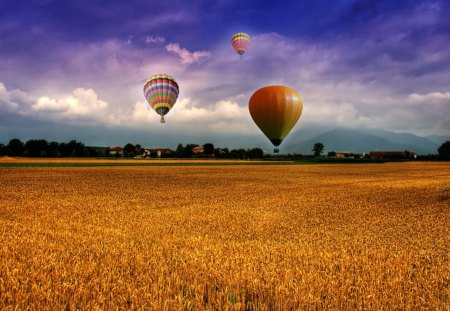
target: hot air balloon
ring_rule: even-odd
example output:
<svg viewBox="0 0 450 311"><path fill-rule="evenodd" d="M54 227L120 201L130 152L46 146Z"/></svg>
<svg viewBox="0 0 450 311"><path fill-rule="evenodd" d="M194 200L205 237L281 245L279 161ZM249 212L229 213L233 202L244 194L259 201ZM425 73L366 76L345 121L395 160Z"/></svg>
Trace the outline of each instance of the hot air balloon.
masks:
<svg viewBox="0 0 450 311"><path fill-rule="evenodd" d="M302 97L292 88L285 86L266 86L256 91L251 97L249 101L249 108L250 114L256 124L275 147L279 146L295 125L301 116L303 105ZM278 152L277 148L273 151Z"/></svg>
<svg viewBox="0 0 450 311"><path fill-rule="evenodd" d="M156 74L147 79L145 83L143 91L146 99L148 103L161 117L160 123L165 123L164 115L166 115L172 108L175 104L178 97L179 92L179 88L177 83L175 79L169 75L163 74Z"/></svg>
<svg viewBox="0 0 450 311"><path fill-rule="evenodd" d="M246 51L250 42L250 36L247 34L243 32L239 32L232 36L231 43L234 49L240 56L241 60L242 60L243 55Z"/></svg>

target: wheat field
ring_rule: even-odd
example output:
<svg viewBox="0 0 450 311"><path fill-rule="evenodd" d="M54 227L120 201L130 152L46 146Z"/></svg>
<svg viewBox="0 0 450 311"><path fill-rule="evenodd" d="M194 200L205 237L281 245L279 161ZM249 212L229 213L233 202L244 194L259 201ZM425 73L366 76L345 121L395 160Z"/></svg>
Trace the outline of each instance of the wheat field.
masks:
<svg viewBox="0 0 450 311"><path fill-rule="evenodd" d="M450 310L450 163L410 163L363 164L238 166L90 167L0 167L0 310L122 310L126 309L147 310Z"/></svg>

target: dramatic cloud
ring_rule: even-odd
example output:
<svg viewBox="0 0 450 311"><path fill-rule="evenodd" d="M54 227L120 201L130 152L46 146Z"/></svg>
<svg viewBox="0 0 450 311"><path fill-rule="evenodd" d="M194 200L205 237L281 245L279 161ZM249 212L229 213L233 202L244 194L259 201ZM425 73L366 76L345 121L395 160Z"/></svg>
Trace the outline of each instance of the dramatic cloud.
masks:
<svg viewBox="0 0 450 311"><path fill-rule="evenodd" d="M201 50L202 51L197 51L191 52L184 48L181 48L179 44L177 43L171 43L167 45L166 46L167 51L171 52L179 56L182 64L186 64L199 63L203 62L211 58L211 54L210 52Z"/></svg>
<svg viewBox="0 0 450 311"><path fill-rule="evenodd" d="M32 104L33 98L24 92L17 89L9 91L4 84L0 81L0 114L4 113L15 114L19 115L24 113Z"/></svg>
<svg viewBox="0 0 450 311"><path fill-rule="evenodd" d="M431 133L450 133L450 92L432 92L434 93L422 94L411 94L406 102L405 110L412 117L409 123L404 123L404 131L409 130L412 126L417 129L417 132L426 134ZM403 110L403 114L399 114L397 119L401 119L404 112Z"/></svg>
<svg viewBox="0 0 450 311"><path fill-rule="evenodd" d="M412 94L409 96L409 100L414 103L418 103L422 104L423 102L427 102L433 104L441 105L443 107L447 107L445 108L450 109L450 92L433 92L435 93L423 94L425 95L417 94Z"/></svg>
<svg viewBox="0 0 450 311"><path fill-rule="evenodd" d="M14 112L18 111L19 107L19 105L12 100L11 101L10 95L3 83L0 83L0 111L3 112Z"/></svg>
<svg viewBox="0 0 450 311"><path fill-rule="evenodd" d="M190 98L182 98L169 113L166 117L166 122L170 123L168 131L187 131L198 134L206 131L210 132L234 134L250 134L252 129L250 116L247 109L234 102L228 101L220 101L206 107L200 107L193 102ZM129 114L129 118L122 119L122 123L131 127L140 128L152 124L155 129L160 128L159 117L145 102L137 101L133 109Z"/></svg>
<svg viewBox="0 0 450 311"><path fill-rule="evenodd" d="M306 109L303 116L309 122L314 122L320 124L332 124L336 126L353 128L358 127L386 129L399 132L413 132L419 135L427 135L433 133L441 133L445 134L450 132L450 93L435 92L426 94L411 94L403 96L394 97L387 97L381 100L371 96L364 99L335 102L329 97L328 101L321 98L321 100L314 99L310 104L315 105L315 110L310 110Z"/></svg>
<svg viewBox="0 0 450 311"><path fill-rule="evenodd" d="M47 96L41 96L36 98L19 90L8 91L2 82L0 84L0 113L9 113L11 116L15 114L22 117L29 117L41 120L48 120L57 121L62 123L68 121L78 124L88 122L102 122L106 124L109 118L108 105L105 101L99 100L97 95L94 90L90 89L76 88L71 95L54 98Z"/></svg>
<svg viewBox="0 0 450 311"><path fill-rule="evenodd" d="M145 101L137 101L132 107L124 108L119 106L113 107L103 100L99 99L97 93L92 89L77 88L69 95L62 95L57 97L41 96L34 98L18 90L8 91L4 85L0 82L0 112L6 112L36 118L40 120L46 120L63 123L68 121L72 124L84 124L121 127L133 129L150 128L160 129L159 117ZM247 108L230 101L219 101L211 105L203 107L198 106L191 98L181 98L166 117L172 131L188 131L200 133L206 131L236 133L248 132L251 121ZM192 127L193 123L196 127Z"/></svg>
<svg viewBox="0 0 450 311"><path fill-rule="evenodd" d="M122 1L112 0L108 4L84 2L33 1L26 11L20 3L0 4L0 112L12 119L17 116L46 122L106 126L116 129L139 129L156 133L160 130L186 133L219 132L225 135L236 133L259 133L249 116L247 106L251 94L263 86L277 84L292 86L302 94L305 107L300 122L301 127L316 125L378 128L422 134L449 135L450 53L450 29L447 14L450 5L443 1L331 1L319 0L314 2L290 1L282 4L252 0L242 3L224 0L215 4L220 10L213 10L201 1L186 2L178 0L152 5L148 1L138 0L132 5L124 5ZM143 84L148 77L158 73L168 73L176 79L180 87L180 94L176 105L167 117L167 125L161 128L158 115L144 102ZM230 36L237 31L247 31L252 37L250 46L242 61L230 45Z"/></svg>
<svg viewBox="0 0 450 311"><path fill-rule="evenodd" d="M47 113L52 114L52 118L56 117L64 119L89 120L101 119L103 118L108 107L107 103L98 99L97 94L91 89L76 88L72 93L72 95L61 99L55 99L45 96L38 98L36 102L31 108L38 113Z"/></svg>

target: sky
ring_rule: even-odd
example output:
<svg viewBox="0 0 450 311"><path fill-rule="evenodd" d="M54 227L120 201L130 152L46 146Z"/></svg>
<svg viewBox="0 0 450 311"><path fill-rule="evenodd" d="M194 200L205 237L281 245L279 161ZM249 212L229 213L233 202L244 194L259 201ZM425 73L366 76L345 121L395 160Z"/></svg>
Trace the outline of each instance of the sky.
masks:
<svg viewBox="0 0 450 311"><path fill-rule="evenodd" d="M300 93L304 103L302 116L288 139L301 141L311 129L340 127L357 128L374 128L420 135L450 135L450 2L446 0L302 0L282 1L250 0L243 1L227 0L135 0L131 1L115 0L1 0L0 5L0 143L6 144L12 137L24 140L41 138L63 142L75 139L89 145L107 146L122 145L128 142L153 147L175 147L179 143L220 143L234 138L248 147L258 143L270 144L251 119L248 109L249 98L256 90L269 85L284 85L292 87ZM159 117L146 103L142 88L147 78L158 73L170 74L178 81L180 92L177 103L167 115L165 124L159 124ZM231 36L239 31L251 35L251 43L243 59L231 48Z"/></svg>

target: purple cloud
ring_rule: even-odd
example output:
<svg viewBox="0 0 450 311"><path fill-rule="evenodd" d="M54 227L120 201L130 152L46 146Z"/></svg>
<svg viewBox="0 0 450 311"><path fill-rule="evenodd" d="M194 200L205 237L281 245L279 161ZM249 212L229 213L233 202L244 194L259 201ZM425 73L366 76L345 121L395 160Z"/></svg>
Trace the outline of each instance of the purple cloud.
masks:
<svg viewBox="0 0 450 311"><path fill-rule="evenodd" d="M26 115L33 119L32 111L41 120L64 123L69 114L72 122L90 122L118 128L159 128L152 124L153 112L146 106L141 86L148 76L158 73L166 73L175 77L180 85L179 105L174 107L171 130L196 133L225 121L247 134L255 130L246 110L249 98L254 91L268 84L290 85L302 93L305 103L301 124L317 124L376 127L427 134L444 134L450 131L448 123L449 107L446 97L435 95L449 93L450 45L450 26L446 14L450 5L443 1L318 1L314 3L291 2L281 5L274 2L249 1L245 3L222 1L216 3L212 11L203 1L154 3L138 0L133 6L119 1L79 2L31 1L27 11L13 1L2 2L0 8L0 112L15 116ZM230 36L237 31L247 31L253 38L242 62L230 45ZM76 101L80 112L91 106L99 109L99 116L90 120L82 113L77 114L68 103ZM194 116L207 123L192 122Z"/></svg>
<svg viewBox="0 0 450 311"><path fill-rule="evenodd" d="M203 50L191 52L184 48L181 48L179 44L177 43L171 43L167 45L166 46L166 50L175 54L180 57L182 65L183 64L187 64L187 65L195 63L201 63L211 58L211 53Z"/></svg>

